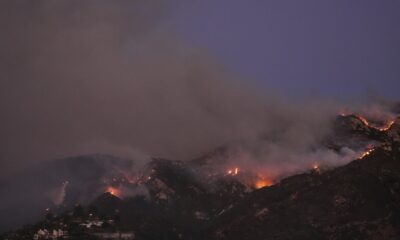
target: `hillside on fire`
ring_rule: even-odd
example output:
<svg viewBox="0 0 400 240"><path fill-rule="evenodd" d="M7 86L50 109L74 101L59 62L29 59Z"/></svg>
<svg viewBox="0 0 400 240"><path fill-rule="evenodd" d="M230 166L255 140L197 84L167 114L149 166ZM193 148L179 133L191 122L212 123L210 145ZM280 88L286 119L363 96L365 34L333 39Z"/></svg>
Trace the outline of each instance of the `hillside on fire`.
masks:
<svg viewBox="0 0 400 240"><path fill-rule="evenodd" d="M201 157L188 161L182 161L154 158L138 171L130 171L135 168L134 162L106 155L91 155L51 161L25 172L19 178L24 178L24 192L30 191L51 192L52 196L26 199L15 199L2 213L14 217L14 222L22 224L18 214L28 213L33 217L27 226L3 233L2 239L152 239L397 239L400 233L400 118L394 118L380 125L373 125L360 116L340 114L334 121L334 133L320 143L335 152L344 147L355 148L362 145L363 150L347 163L341 166L311 164L307 170L269 179L268 173L250 168L229 165L230 146L223 146ZM1 191L13 194L11 187L16 188L12 183L3 182ZM12 226L10 221L2 215L2 226ZM59 187L53 188L54 182L60 182ZM36 171L42 172L39 179Z"/></svg>
<svg viewBox="0 0 400 240"><path fill-rule="evenodd" d="M400 1L365 0L361 1L278 0L274 1L240 0L0 0L0 240L311 240L400 240Z"/></svg>

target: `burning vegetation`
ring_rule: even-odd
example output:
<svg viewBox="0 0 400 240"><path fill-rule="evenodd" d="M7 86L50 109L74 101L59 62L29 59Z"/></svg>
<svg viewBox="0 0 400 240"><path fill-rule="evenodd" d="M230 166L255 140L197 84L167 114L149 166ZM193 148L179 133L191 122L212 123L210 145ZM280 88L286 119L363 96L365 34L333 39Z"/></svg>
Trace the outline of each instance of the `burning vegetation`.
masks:
<svg viewBox="0 0 400 240"><path fill-rule="evenodd" d="M226 230L224 239L230 239L231 224L229 219L241 219L246 216L245 220L234 228L240 228L253 221L255 225L265 222L278 222L283 230L292 222L290 218L302 216L306 223L311 213L315 214L314 218L319 220L322 213L337 220L337 213L346 214L356 214L348 210L352 203L362 198L366 202L370 201L369 195L362 196L372 185L379 196L382 187L380 181L386 177L377 176L378 181L370 178L371 173L379 175L381 171L368 171L367 177L358 178L366 172L359 170L359 166L372 167L368 163L372 161L388 161L397 160L399 146L383 131L387 131L393 126L392 121L380 128L379 134L369 134L370 130L367 120L351 117L342 122L359 127L360 131L345 133L356 135L356 140L367 139L354 147L349 161L368 157L368 161L359 161L343 166L350 171L337 170L319 158L311 159L300 170L296 169L292 172L295 176L289 177L277 174L280 169L269 168L265 165L246 165L241 161L235 162L228 158L225 165L213 165L212 161L201 164L196 162L155 159L148 164L148 168L132 172L123 167L118 167L97 181L95 186L104 193L91 203L86 217L78 210L64 218L49 218L52 223L62 222L62 231L67 230L74 234L73 227L79 221L81 227L85 226L85 234L98 236L96 230L103 231L103 227L124 227L131 223L127 229L134 229L145 236L164 231L172 239L183 239L192 237L184 234L187 226L198 230L199 223L209 226L217 226L219 229L203 230L221 239L216 233ZM169 225L166 231L163 224L158 225L158 220L165 212L172 213L169 220L177 231L171 233ZM263 239L276 228L274 226L253 239ZM387 202L389 198L381 198L383 204L375 205L374 201L367 203L374 207L388 206ZM112 224L100 218L105 212L107 217L115 219ZM326 214L326 205L332 205L334 209ZM357 191L365 186L364 181L369 181L367 190ZM354 196L345 191L349 188L354 189ZM313 203L312 211L308 208L310 199ZM72 217L74 224L64 224ZM330 225L320 231L325 235ZM317 229L315 224L310 222L310 228ZM160 236L152 236L147 239L159 239ZM381 219L385 218L389 213L384 212ZM95 225L102 220L101 228ZM323 184L327 191L320 191ZM314 213L314 204L319 207ZM246 236L250 231L241 231ZM279 199L275 201L268 201L264 199ZM350 135L344 135L354 142ZM264 231L260 227L256 232ZM380 222L374 220L373 225ZM255 212L250 215L248 211ZM282 180L282 185L277 183ZM360 149L366 150L360 153Z"/></svg>
<svg viewBox="0 0 400 240"><path fill-rule="evenodd" d="M254 171L250 170L249 171L243 170L237 167L233 168L231 168L226 170L226 176L237 176L236 180L238 180L250 188L255 189L259 189L263 187L267 187L273 185L274 182L270 179L266 178L262 172L254 173ZM240 176L237 175L241 172Z"/></svg>
<svg viewBox="0 0 400 240"><path fill-rule="evenodd" d="M234 176L238 174L239 173L239 169L237 166L236 168L230 169L227 170L226 173L228 175Z"/></svg>
<svg viewBox="0 0 400 240"><path fill-rule="evenodd" d="M395 120L393 119L388 120L384 121L384 124L380 126L374 125L376 124L371 124L366 118L360 115L353 114L349 114L341 113L340 115L343 117L353 116L354 117L361 121L365 126L369 127L381 132L384 132L389 130L395 122Z"/></svg>
<svg viewBox="0 0 400 240"><path fill-rule="evenodd" d="M386 136L386 132L387 132L392 128L396 121L393 119L386 120L382 121L382 120L377 122L383 123L382 122L385 124L381 125L373 124L363 116L355 114L349 114L341 113L343 114L339 114L343 117L350 117L354 118L358 120L362 123L362 125L366 127L367 131L369 131L373 133L375 137L372 137L373 140L380 140ZM357 159L361 160L362 159L374 152L376 148L375 144L368 144L365 151L363 151L359 157Z"/></svg>
<svg viewBox="0 0 400 240"><path fill-rule="evenodd" d="M377 126L373 125L365 118L359 115L355 115L363 124L367 126L375 129L381 132L388 131L395 122L394 120L385 121L387 122L382 126Z"/></svg>
<svg viewBox="0 0 400 240"><path fill-rule="evenodd" d="M155 168L151 168L148 173L140 173L137 175L132 176L132 175L121 170L121 176L111 178L111 181L104 181L107 189L104 191L122 199L129 195L125 190L130 191L136 187L141 186L144 188L151 188L153 183L158 181L164 184L164 180L157 177L159 174ZM206 169L201 170L206 171L204 175L211 179L217 176L223 177L231 177L245 186L249 189L259 189L264 187L268 187L279 181L278 179L271 177L261 168L257 170L253 169L242 168L232 165L216 174ZM393 119L389 121L383 126L378 127L371 125L363 116L341 114L341 116L353 116L362 122L365 126L373 128L381 132L388 131L394 123ZM352 159L362 159L371 154L376 149L376 145L369 144L364 152ZM322 174L322 167L319 162L316 162L310 166L311 171L315 173Z"/></svg>
<svg viewBox="0 0 400 240"><path fill-rule="evenodd" d="M266 179L259 179L261 180L257 180L254 185L255 188L258 189L265 187L269 187L269 186L273 185L273 181Z"/></svg>
<svg viewBox="0 0 400 240"><path fill-rule="evenodd" d="M120 197L121 196L121 192L118 188L110 186L106 189L106 192L111 194L117 197Z"/></svg>
<svg viewBox="0 0 400 240"><path fill-rule="evenodd" d="M362 154L358 159L360 160L371 154L374 150L375 152L375 148L373 147L366 150L366 151L362 153Z"/></svg>

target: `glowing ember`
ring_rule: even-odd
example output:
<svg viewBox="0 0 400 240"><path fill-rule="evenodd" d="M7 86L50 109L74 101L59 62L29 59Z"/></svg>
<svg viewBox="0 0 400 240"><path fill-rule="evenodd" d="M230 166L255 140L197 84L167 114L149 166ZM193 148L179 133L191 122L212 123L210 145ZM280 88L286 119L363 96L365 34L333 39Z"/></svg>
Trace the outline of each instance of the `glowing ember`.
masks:
<svg viewBox="0 0 400 240"><path fill-rule="evenodd" d="M114 187L110 186L109 186L106 191L107 192L115 196L119 197L121 194L120 190Z"/></svg>
<svg viewBox="0 0 400 240"><path fill-rule="evenodd" d="M375 129L382 132L389 130L395 122L394 120L391 120L387 122L384 126L379 127L373 126L368 122L368 120L363 117L358 115L354 115L356 118L360 120L363 124L367 126ZM341 113L340 115L343 116L348 116L348 114Z"/></svg>
<svg viewBox="0 0 400 240"><path fill-rule="evenodd" d="M369 155L376 149L372 148L370 149L369 149L361 155L358 159L360 160Z"/></svg>
<svg viewBox="0 0 400 240"><path fill-rule="evenodd" d="M320 174L321 173L321 169L319 165L318 164L314 164L312 167L312 171L315 173Z"/></svg>
<svg viewBox="0 0 400 240"><path fill-rule="evenodd" d="M271 180L263 179L261 180L259 180L255 182L255 188L258 189L265 187L267 187L273 185L273 182Z"/></svg>
<svg viewBox="0 0 400 240"><path fill-rule="evenodd" d="M390 129L395 122L396 121L393 120L389 121L389 122L385 124L385 126L377 128L379 131L386 131Z"/></svg>
<svg viewBox="0 0 400 240"><path fill-rule="evenodd" d="M235 167L237 168L232 169L228 169L226 173L228 174L226 175L233 175L233 176L238 174L239 172L239 168Z"/></svg>
<svg viewBox="0 0 400 240"><path fill-rule="evenodd" d="M371 125L369 123L364 117L360 116L356 115L356 116L364 125L369 126Z"/></svg>

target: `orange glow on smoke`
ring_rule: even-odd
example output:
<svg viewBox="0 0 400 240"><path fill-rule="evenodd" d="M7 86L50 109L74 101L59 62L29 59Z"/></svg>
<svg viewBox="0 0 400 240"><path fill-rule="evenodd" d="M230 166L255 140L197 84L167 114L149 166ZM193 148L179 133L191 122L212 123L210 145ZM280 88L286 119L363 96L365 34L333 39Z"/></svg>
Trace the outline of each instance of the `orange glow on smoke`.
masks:
<svg viewBox="0 0 400 240"><path fill-rule="evenodd" d="M109 186L106 191L107 192L117 197L119 197L121 194L120 190L114 187L110 186Z"/></svg>
<svg viewBox="0 0 400 240"><path fill-rule="evenodd" d="M271 180L265 179L260 179L262 180L257 180L255 183L255 188L258 189L265 187L267 187L273 185L273 182Z"/></svg>

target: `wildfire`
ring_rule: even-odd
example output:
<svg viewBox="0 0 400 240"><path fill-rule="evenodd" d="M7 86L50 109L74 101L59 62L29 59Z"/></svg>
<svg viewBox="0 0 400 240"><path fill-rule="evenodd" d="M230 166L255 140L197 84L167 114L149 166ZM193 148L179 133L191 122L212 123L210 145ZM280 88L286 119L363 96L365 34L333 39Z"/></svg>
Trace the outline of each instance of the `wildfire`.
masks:
<svg viewBox="0 0 400 240"><path fill-rule="evenodd" d="M255 183L255 188L258 189L265 187L267 187L273 185L273 182L271 180L265 179L260 179L262 180L257 180Z"/></svg>
<svg viewBox="0 0 400 240"><path fill-rule="evenodd" d="M313 171L317 173L320 173L321 171L320 166L318 164L314 164L312 167Z"/></svg>
<svg viewBox="0 0 400 240"><path fill-rule="evenodd" d="M391 120L387 121L384 125L379 127L380 126L373 126L369 123L367 119L359 115L354 115L356 118L360 120L363 124L367 126L375 129L382 132L389 130L395 122L395 120ZM348 114L342 113L339 115L344 116L348 116Z"/></svg>
<svg viewBox="0 0 400 240"><path fill-rule="evenodd" d="M371 148L369 149L362 154L358 159L360 160L369 155L375 150L375 148Z"/></svg>
<svg viewBox="0 0 400 240"><path fill-rule="evenodd" d="M383 126L376 129L380 130L378 131L386 131L390 129L395 122L395 120L392 120L388 122Z"/></svg>
<svg viewBox="0 0 400 240"><path fill-rule="evenodd" d="M368 126L370 126L369 122L363 117L358 115L355 116L365 125Z"/></svg>
<svg viewBox="0 0 400 240"><path fill-rule="evenodd" d="M233 175L233 176L238 174L239 172L239 168L235 167L237 168L232 169L228 169L226 173L228 174L226 175Z"/></svg>
<svg viewBox="0 0 400 240"><path fill-rule="evenodd" d="M121 191L118 189L114 187L110 186L109 186L106 191L107 192L117 197L119 197L121 195Z"/></svg>

